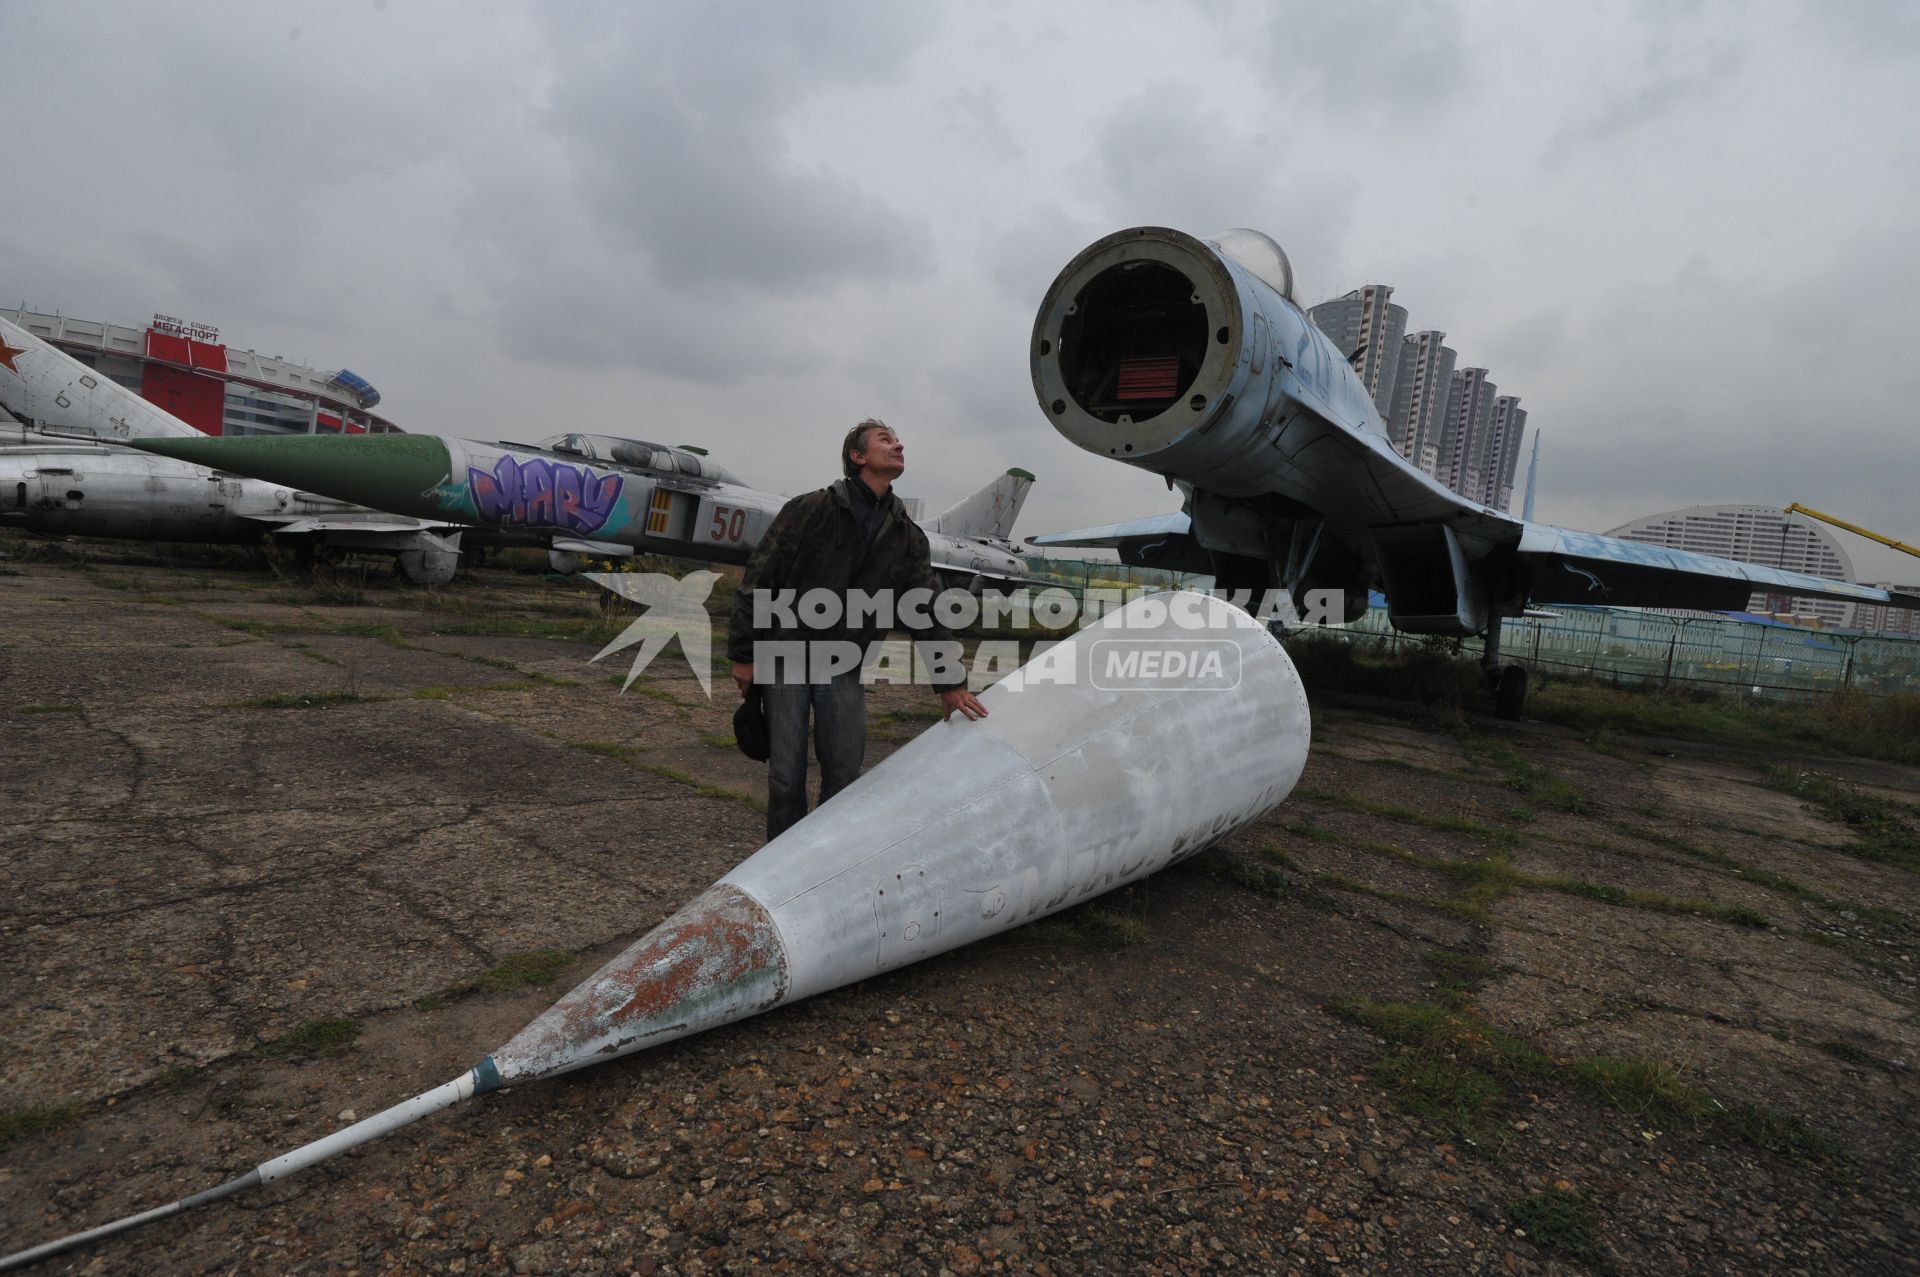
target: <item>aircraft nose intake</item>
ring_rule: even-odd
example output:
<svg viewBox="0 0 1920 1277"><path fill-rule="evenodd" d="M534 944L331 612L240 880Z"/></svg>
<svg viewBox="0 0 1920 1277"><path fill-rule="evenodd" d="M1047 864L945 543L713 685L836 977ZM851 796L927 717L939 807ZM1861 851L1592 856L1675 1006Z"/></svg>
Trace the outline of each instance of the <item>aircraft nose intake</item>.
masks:
<svg viewBox="0 0 1920 1277"><path fill-rule="evenodd" d="M1030 357L1034 388L1048 419L1071 443L1098 454L1141 464L1211 421L1230 392L1243 344L1240 329L1244 302L1231 274L1210 246L1182 232L1156 227L1141 227L1107 236L1079 254L1052 283L1036 318Z"/></svg>

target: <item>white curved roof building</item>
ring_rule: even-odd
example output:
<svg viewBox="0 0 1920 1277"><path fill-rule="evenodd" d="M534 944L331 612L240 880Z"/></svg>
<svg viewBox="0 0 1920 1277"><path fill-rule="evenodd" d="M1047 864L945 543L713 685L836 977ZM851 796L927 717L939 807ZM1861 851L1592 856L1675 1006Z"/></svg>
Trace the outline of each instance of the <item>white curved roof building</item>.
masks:
<svg viewBox="0 0 1920 1277"><path fill-rule="evenodd" d="M1646 516L1610 530L1610 536L1853 582L1857 579L1853 565L1842 545L1825 528L1789 516L1779 507L1747 503L1693 507ZM1749 601L1748 611L1818 616L1825 625L1844 626L1852 624L1853 604L1756 593Z"/></svg>

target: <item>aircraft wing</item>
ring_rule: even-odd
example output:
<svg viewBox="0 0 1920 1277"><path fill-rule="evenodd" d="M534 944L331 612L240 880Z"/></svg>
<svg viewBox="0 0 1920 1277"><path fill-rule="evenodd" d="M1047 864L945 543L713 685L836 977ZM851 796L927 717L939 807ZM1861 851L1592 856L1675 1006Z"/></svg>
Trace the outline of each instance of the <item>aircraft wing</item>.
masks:
<svg viewBox="0 0 1920 1277"><path fill-rule="evenodd" d="M381 533L449 532L463 530L460 524L431 524L400 516L371 515L360 517L343 514L320 516L292 514L257 514L246 516L255 521L273 525L276 532L293 535L339 532Z"/></svg>
<svg viewBox="0 0 1920 1277"><path fill-rule="evenodd" d="M1166 514L1075 530L1029 537L1027 541L1032 545L1089 548L1124 549L1136 544L1159 540L1172 536L1185 536L1190 532L1191 524L1188 514L1181 512Z"/></svg>
<svg viewBox="0 0 1920 1277"><path fill-rule="evenodd" d="M1580 603L1618 606L1740 610L1754 592L1920 608L1920 596L1612 537L1533 523L1521 523L1516 553L1531 569L1530 601L1537 603Z"/></svg>

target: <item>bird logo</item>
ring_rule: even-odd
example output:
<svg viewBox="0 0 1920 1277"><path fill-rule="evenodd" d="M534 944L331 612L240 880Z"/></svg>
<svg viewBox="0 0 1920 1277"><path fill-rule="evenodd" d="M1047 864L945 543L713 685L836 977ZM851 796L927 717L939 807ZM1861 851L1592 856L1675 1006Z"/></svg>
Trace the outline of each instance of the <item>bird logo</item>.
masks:
<svg viewBox="0 0 1920 1277"><path fill-rule="evenodd" d="M590 660L594 661L636 644L640 645L621 690L626 691L671 639L678 638L683 652L708 699L712 700L711 631L705 604L720 574L706 570L695 570L678 579L663 573L589 573L586 578L619 596L649 609Z"/></svg>

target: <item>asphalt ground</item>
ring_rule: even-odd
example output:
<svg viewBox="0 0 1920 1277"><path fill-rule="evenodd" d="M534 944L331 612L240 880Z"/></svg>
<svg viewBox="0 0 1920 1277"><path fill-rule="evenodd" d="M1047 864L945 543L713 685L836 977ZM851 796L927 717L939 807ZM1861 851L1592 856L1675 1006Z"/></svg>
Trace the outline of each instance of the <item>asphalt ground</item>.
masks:
<svg viewBox="0 0 1920 1277"><path fill-rule="evenodd" d="M1506 1272L1913 1272L1920 1249L1916 875L1863 854L1858 832L1769 784L1769 766L1817 770L1900 811L1920 799L1914 768L1470 720L1422 722L1411 709L1316 699L1314 752L1299 790L1280 810L1180 869L994 941L652 1052L470 1103L291 1180L47 1263L48 1272ZM622 696L622 659L587 660L619 626L586 586L490 569L436 592L330 577L318 585L216 558L201 566L75 560L10 546L0 562L0 1085L0 1244L11 1251L197 1191L459 1073L761 843L764 771L729 747L731 696L662 661ZM870 767L926 726L935 702L923 689L889 686L871 694Z"/></svg>

